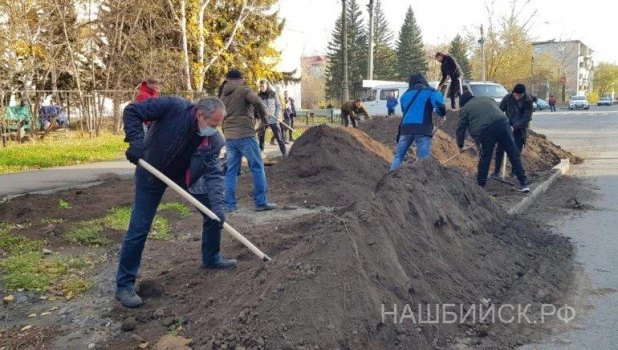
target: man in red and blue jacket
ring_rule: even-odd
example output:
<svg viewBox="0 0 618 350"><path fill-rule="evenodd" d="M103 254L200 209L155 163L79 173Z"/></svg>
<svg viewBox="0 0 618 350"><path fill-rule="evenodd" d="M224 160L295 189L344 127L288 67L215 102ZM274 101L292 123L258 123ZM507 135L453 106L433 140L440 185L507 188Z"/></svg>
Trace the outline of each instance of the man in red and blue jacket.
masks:
<svg viewBox="0 0 618 350"><path fill-rule="evenodd" d="M123 117L126 137L129 147L126 152L127 159L137 165L135 176L135 198L128 229L123 240L116 279L117 290L116 297L125 307L139 307L144 303L134 290L134 286L146 240L158 207L167 185L139 165L139 160L143 159L190 193L219 217L220 223L203 214L202 237L202 265L207 268L222 269L235 268L236 260L223 258L220 252L221 232L225 217L224 178L219 162L219 153L226 142L216 128L221 124L226 112L224 104L217 97L207 97L194 104L179 97L162 97L129 104L124 110ZM148 135L144 139L142 123L146 121L156 121L148 131Z"/></svg>

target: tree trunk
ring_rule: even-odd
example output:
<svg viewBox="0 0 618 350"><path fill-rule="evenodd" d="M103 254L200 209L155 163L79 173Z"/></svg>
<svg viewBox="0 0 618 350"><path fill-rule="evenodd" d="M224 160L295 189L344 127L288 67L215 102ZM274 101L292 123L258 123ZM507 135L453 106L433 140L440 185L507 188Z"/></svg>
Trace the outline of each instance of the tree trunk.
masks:
<svg viewBox="0 0 618 350"><path fill-rule="evenodd" d="M180 0L181 10L181 16L180 21L183 51L186 78L185 87L187 91L192 91L191 80L191 73L188 48L187 28L186 5L186 0Z"/></svg>

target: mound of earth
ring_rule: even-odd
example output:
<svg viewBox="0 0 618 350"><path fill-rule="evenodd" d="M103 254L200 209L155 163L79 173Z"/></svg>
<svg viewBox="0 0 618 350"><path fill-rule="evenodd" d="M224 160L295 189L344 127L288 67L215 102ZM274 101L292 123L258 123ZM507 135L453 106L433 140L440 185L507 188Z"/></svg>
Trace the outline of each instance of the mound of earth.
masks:
<svg viewBox="0 0 618 350"><path fill-rule="evenodd" d="M547 171L559 163L561 159L568 158L573 164L580 164L583 160L548 140L546 136L530 130L526 146L522 155L526 171L531 174ZM448 110L446 121L434 135L433 149L442 149L443 151L432 150L432 156L442 162L458 152L455 140L455 133L458 123L458 113ZM401 117L377 117L360 124L359 128L380 142L394 149L396 145L395 138L398 126L401 121ZM476 171L476 165L478 161L478 154L473 150L450 161L448 165L457 167L468 174ZM473 144L472 140L468 138L468 143Z"/></svg>
<svg viewBox="0 0 618 350"><path fill-rule="evenodd" d="M280 201L308 206L316 205L321 206L338 206L350 204L357 194L375 185L382 176L388 172L394 153L387 147L360 131L352 128L334 128L327 125L321 125L310 128L295 141L289 153L288 157L278 162L277 166L268 167L267 174L270 197L275 198ZM240 194L246 198L251 198L251 189L245 190Z"/></svg>
<svg viewBox="0 0 618 350"><path fill-rule="evenodd" d="M253 228L246 236L273 257L272 263L262 264L237 244L232 251L240 254L241 262L234 272L203 272L196 268L189 246L159 253L174 256L173 265L158 264L159 271L150 273L170 294L147 302L147 307L133 311L117 306L112 312L119 318L134 317L143 321L142 328L168 326L173 328L181 319L195 349L422 349L447 348L474 344L475 348L506 348L530 340L544 328L531 324L480 322L480 313L473 319L460 314L458 322L428 322L427 307L431 307L429 319L440 317L434 309L450 305L456 310L477 312L482 305L530 304L528 318L538 322L541 303L559 303L564 300L563 292L572 280L572 247L566 238L548 233L522 217L511 217L483 190L458 170L444 167L432 159L407 163L394 172L386 171L388 150L359 131L321 126L310 130L297 141L287 159L271 166L271 180L280 186L288 178L295 180L293 189L309 198L324 198L324 202L346 204L330 211L324 210L287 221ZM402 320L407 305L416 318ZM396 307L397 321L383 312L393 312ZM157 256L150 256L154 261L165 261Z"/></svg>

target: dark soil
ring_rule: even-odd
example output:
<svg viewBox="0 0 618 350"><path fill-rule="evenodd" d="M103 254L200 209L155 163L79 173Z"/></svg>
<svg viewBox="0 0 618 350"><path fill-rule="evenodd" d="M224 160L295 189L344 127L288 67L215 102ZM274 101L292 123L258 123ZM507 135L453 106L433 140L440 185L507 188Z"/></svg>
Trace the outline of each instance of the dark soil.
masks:
<svg viewBox="0 0 618 350"><path fill-rule="evenodd" d="M250 213L252 217L264 219L258 224L238 214L230 214L227 221L273 258L272 263L264 264L239 243L225 236L221 252L240 261L234 271L213 271L200 268L199 215L171 220L175 241L147 243L138 280L145 283L146 306L138 309L124 309L108 295L86 294L82 299L105 298L112 307L99 317L114 320L106 336L96 341L96 349L132 349L146 342L152 345L171 332L191 339L188 343L193 349L362 349L511 348L541 336L546 329L537 324L435 323L394 322L387 317L383 323L382 304L387 312L398 304L399 318L406 304L416 313L420 305L456 304L466 305L518 303L532 305L530 318L535 319L541 303L560 304L572 279L572 245L564 238L550 233L524 217L510 217L474 180L456 168L441 166L435 159L407 163L395 172L388 171L393 152L358 130L318 126L307 131L294 145L288 157L267 168L271 199L285 206L319 208L308 214L294 216L293 209L288 219L267 220L281 213ZM8 223L38 222L41 217L56 216L69 222L104 216L110 208L131 204L132 181L111 181L85 191L89 200L83 200L72 190L45 196L24 196L0 205L0 218ZM250 174L239 177L239 196L242 207L252 207ZM54 210L60 197L70 202L80 214ZM110 257L104 284L113 285L113 269L118 257ZM23 234L41 237L36 225L25 229ZM436 147L436 152L448 153L451 149ZM107 327L103 321L92 329ZM165 199L177 199L170 191ZM118 244L121 237L110 236Z"/></svg>
<svg viewBox="0 0 618 350"><path fill-rule="evenodd" d="M531 130L522 154L522 158L526 170L529 175L533 176L537 173L541 173L548 170L559 163L561 159L568 159L575 164L579 164L584 160L564 150L559 146L550 141L543 135ZM458 123L458 116L454 111L449 111L445 122L435 134L432 146L432 156L442 162L458 153L458 148L455 141L455 133ZM359 128L375 139L394 150L396 146L395 139L398 127L401 121L401 117L377 117L360 124ZM466 173L475 173L478 160L478 155L476 151L472 150L448 162L448 166L454 166ZM473 141L468 137L467 144L472 145ZM411 150L412 159L416 154Z"/></svg>

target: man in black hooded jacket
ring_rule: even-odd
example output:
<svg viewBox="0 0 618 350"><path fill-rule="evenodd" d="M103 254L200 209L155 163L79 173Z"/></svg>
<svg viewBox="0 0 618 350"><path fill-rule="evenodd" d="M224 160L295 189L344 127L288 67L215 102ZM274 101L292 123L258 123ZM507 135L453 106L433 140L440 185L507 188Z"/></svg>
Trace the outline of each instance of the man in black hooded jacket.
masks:
<svg viewBox="0 0 618 350"><path fill-rule="evenodd" d="M447 77L450 77L451 81L447 95L451 101L451 108L455 110L455 98L461 96L462 92L463 74L461 69L455 58L449 55L440 52L436 52L435 59L441 63L441 69L442 77L438 85L437 89L440 90L442 85L445 83Z"/></svg>
<svg viewBox="0 0 618 350"><path fill-rule="evenodd" d="M518 152L521 154L527 139L529 125L532 119L535 98L526 93L526 88L524 84L516 84L511 93L505 96L502 100L499 107L506 115L513 132L513 135ZM495 178L500 178L500 171L504 158L504 149L499 145L497 146L495 160L495 170L491 177Z"/></svg>

